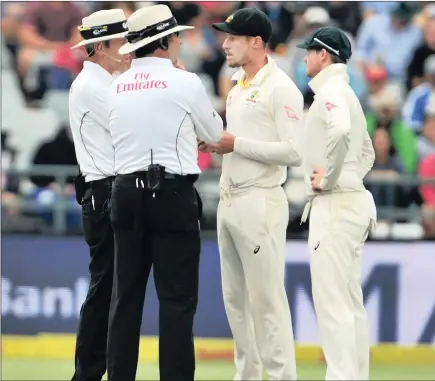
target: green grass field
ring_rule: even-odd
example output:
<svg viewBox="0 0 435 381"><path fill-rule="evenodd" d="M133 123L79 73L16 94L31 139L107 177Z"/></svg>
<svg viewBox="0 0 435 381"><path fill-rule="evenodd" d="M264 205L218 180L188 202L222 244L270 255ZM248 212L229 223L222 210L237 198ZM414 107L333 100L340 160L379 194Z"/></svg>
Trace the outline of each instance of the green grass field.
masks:
<svg viewBox="0 0 435 381"><path fill-rule="evenodd" d="M6 381L11 380L67 380L71 379L72 373L72 361L60 360L12 359L2 359L2 380ZM400 365L386 366L373 365L371 371L371 380L435 380L435 366L408 366ZM234 375L234 368L232 362L217 362L202 362L197 364L196 380L232 380ZM300 380L320 380L324 379L325 369L324 365L302 364L298 364L298 375ZM159 375L158 370L158 366L153 364L140 363L138 367L137 380L158 380Z"/></svg>

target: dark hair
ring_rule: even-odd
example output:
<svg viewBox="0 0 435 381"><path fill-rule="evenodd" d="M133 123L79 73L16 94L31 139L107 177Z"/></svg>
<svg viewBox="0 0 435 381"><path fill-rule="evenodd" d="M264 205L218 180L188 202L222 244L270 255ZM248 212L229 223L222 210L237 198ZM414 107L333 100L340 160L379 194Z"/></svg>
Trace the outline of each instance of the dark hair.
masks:
<svg viewBox="0 0 435 381"><path fill-rule="evenodd" d="M85 46L86 52L88 57L91 57L95 55L95 44L99 43L98 41L97 43L93 43L86 45ZM107 41L102 41L103 45L108 48L110 47L110 40L105 40Z"/></svg>
<svg viewBox="0 0 435 381"><path fill-rule="evenodd" d="M142 58L151 54L160 47L159 42L160 41L155 41L151 43L140 48L135 51L135 57L138 58Z"/></svg>
<svg viewBox="0 0 435 381"><path fill-rule="evenodd" d="M169 42L173 35L174 34L170 34L170 35L164 37L145 46L140 48L135 51L135 57L138 58L142 58L151 54L156 50L160 48L164 50L167 50L169 46Z"/></svg>

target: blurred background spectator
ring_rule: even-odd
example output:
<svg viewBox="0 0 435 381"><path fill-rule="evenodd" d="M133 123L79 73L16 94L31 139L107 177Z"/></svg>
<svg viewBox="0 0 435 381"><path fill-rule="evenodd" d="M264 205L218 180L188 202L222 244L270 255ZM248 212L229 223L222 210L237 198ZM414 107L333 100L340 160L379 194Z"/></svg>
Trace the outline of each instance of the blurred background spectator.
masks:
<svg viewBox="0 0 435 381"><path fill-rule="evenodd" d="M431 94L435 93L435 54L432 54L425 59L423 70L423 76L417 78L416 85L409 93L405 104L403 108L403 117L404 121L408 126L410 128L417 133L421 133L423 125L425 110L431 96Z"/></svg>
<svg viewBox="0 0 435 381"><path fill-rule="evenodd" d="M372 111L368 112L366 116L367 120L367 126L369 134L373 137L377 130L382 129L386 131L391 141L391 149L395 151L401 160L404 172L410 174L415 173L417 163L416 138L414 134L403 122L400 117L400 101L394 89L390 87L385 87L375 94L371 95L370 104Z"/></svg>
<svg viewBox="0 0 435 381"><path fill-rule="evenodd" d="M46 83L41 76L48 75L58 76L65 75L63 71L59 73L51 73L51 65L59 50L63 50L63 56L69 53L68 47L78 42L80 37L77 27L81 22L83 15L78 6L71 2L34 2L26 4L26 8L22 16L22 21L17 34L18 40L20 45L17 54L17 72L28 100L31 100L37 90L45 90ZM73 75L78 73L80 68L76 63L72 54L69 54L65 61L69 62L70 68L69 77L66 82L65 89L71 83ZM36 98L41 98L41 93L37 94Z"/></svg>
<svg viewBox="0 0 435 381"><path fill-rule="evenodd" d="M402 174L404 173L404 166L400 156L396 152L392 144L390 135L388 130L382 127L376 129L373 134L373 144L375 152L375 161L372 170L368 175L370 179L395 180ZM399 206L398 201L400 194L396 188L390 187L388 183L384 182L383 184L369 186L369 190L372 192L375 202L378 207L393 206Z"/></svg>
<svg viewBox="0 0 435 381"><path fill-rule="evenodd" d="M397 81L403 82L408 65L416 48L421 44L422 38L422 30L411 20L418 9L414 2L401 2L388 12L381 12L365 19L361 25L357 33L357 41L355 55L363 66L367 63L381 63L385 65L389 77Z"/></svg>
<svg viewBox="0 0 435 381"><path fill-rule="evenodd" d="M195 29L184 32L180 55L186 69L199 75L215 107L225 117L226 97L234 83L232 76L237 71L226 66L222 46L225 35L212 29L210 23L222 21L234 11L243 7L261 8L273 22L273 33L268 49L278 66L290 76L304 93L305 107L310 107L314 96L308 85L309 79L305 74L304 51L296 48L297 44L317 27L334 25L344 29L351 40L354 54L348 65L351 86L361 100L376 153L376 165L367 178L367 185L373 192L379 207L385 207L398 213L385 213L391 223L418 224L425 227L426 237L434 233L434 185L417 185L416 179L434 176L435 130L434 92L435 80L435 2L352 2L348 1L274 2L128 2L6 2L1 3L2 92L9 95L2 98L2 212L10 200L35 202L26 213L43 219L50 227L58 224L53 208L59 211L59 202L64 202L67 218L66 228L77 228L73 203L74 191L70 181L76 167L74 148L69 137L68 92L71 83L81 68L85 55L84 51L71 51L70 47L80 39L77 28L85 14L101 9L122 8L128 16L139 8L158 3L168 4L179 23L194 25ZM198 154L198 162L204 173L198 185L204 196L205 228L214 229L216 208L219 197L218 181L221 158L217 155ZM289 232L296 229L305 197L299 169L291 169L285 188L289 199L292 219ZM55 165L59 169L51 173L34 173L19 177L12 169L25 170L34 165ZM304 234L304 226L296 234ZM65 183L58 182L63 175Z"/></svg>
<svg viewBox="0 0 435 381"><path fill-rule="evenodd" d="M423 225L425 230L425 234L426 238L435 238L435 184L426 184L421 186L421 192L423 200L422 208L423 218ZM427 156L420 162L419 173L422 179L433 179L435 176L435 154Z"/></svg>
<svg viewBox="0 0 435 381"><path fill-rule="evenodd" d="M408 67L407 76L407 83L408 89L415 87L422 83L426 74L424 69L426 61L428 57L435 54L435 5L431 5L433 6L427 8L432 8L431 12L427 21L424 27L424 39L421 44L414 52L410 63Z"/></svg>
<svg viewBox="0 0 435 381"><path fill-rule="evenodd" d="M1 188L4 196L5 192L14 194L18 193L19 187L19 180L18 176L7 172L9 169L13 168L15 162L16 150L12 147L8 145L7 139L8 135L7 132L1 132L1 163L2 167L1 184Z"/></svg>
<svg viewBox="0 0 435 381"><path fill-rule="evenodd" d="M435 154L435 96L432 96L430 103L426 107L424 113L423 130L422 135L418 137L417 144L418 155L420 160L429 155Z"/></svg>

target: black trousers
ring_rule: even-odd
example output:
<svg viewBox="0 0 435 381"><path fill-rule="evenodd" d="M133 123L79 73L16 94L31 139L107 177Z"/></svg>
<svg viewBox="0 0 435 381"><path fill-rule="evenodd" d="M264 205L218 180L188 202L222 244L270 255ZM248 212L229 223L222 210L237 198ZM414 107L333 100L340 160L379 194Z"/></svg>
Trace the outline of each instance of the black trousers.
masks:
<svg viewBox="0 0 435 381"><path fill-rule="evenodd" d="M111 178L86 183L86 188L82 204L82 212L84 236L90 250L90 284L86 299L81 309L75 352L75 371L72 381L100 381L106 371L106 356L107 342L108 320L113 283L114 247L113 232L110 219L110 201L112 182Z"/></svg>
<svg viewBox="0 0 435 381"><path fill-rule="evenodd" d="M113 185L111 214L115 240L115 275L111 309L109 319L108 354L108 381L134 381L137 369L140 333L145 294L150 271L152 266L159 305L159 353L160 381L194 381L195 363L193 333L193 325L197 304L200 249L199 213L201 201L192 183L184 179L165 179L163 190L155 194L140 187L145 181L141 174L118 175Z"/></svg>

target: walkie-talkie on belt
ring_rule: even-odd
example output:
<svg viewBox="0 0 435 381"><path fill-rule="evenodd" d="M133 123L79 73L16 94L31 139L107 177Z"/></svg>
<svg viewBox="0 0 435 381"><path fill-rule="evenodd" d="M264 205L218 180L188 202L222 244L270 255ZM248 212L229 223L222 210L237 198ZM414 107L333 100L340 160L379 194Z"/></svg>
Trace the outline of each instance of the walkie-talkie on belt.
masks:
<svg viewBox="0 0 435 381"><path fill-rule="evenodd" d="M151 148L151 164L146 172L146 190L154 192L161 190L163 186L163 184L165 177L165 167L158 164L153 164L153 151Z"/></svg>

